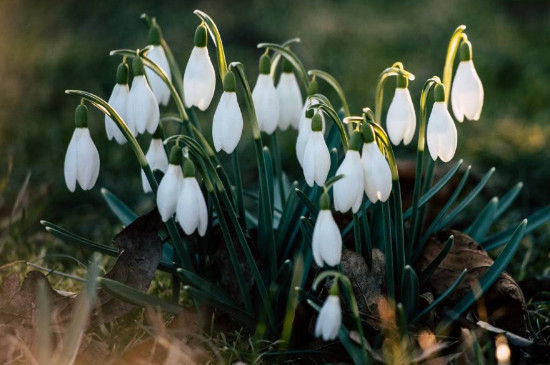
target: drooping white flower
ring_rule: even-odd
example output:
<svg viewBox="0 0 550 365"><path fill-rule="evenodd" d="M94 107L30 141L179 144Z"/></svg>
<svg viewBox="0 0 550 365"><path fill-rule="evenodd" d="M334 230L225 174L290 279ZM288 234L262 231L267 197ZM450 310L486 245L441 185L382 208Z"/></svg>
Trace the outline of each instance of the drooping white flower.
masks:
<svg viewBox="0 0 550 365"><path fill-rule="evenodd" d="M241 111L239 107L235 90L235 77L232 71L228 71L224 79L224 92L221 97L217 108L214 114L212 128L213 140L216 151L223 150L230 155L236 147L241 137L243 128L243 119Z"/></svg>
<svg viewBox="0 0 550 365"><path fill-rule="evenodd" d="M382 154L375 141L363 144L362 155L362 161L364 173L364 185L365 191L369 199L372 203L376 203L378 200L385 202L388 198L391 192L392 186L392 177L390 167L388 162Z"/></svg>
<svg viewBox="0 0 550 365"><path fill-rule="evenodd" d="M427 129L427 143L430 154L433 160L435 160L439 157L443 162L449 162L453 157L457 147L457 131L453 120L449 113L444 101L444 88L442 84L438 84L435 89L434 93L436 102L434 104L428 120Z"/></svg>
<svg viewBox="0 0 550 365"><path fill-rule="evenodd" d="M71 192L75 191L77 181L83 190L88 190L92 189L96 182L98 177L100 166L99 154L97 149L91 138L87 121L87 107L84 105L80 105L76 108L75 115L75 128L66 153L64 167L64 174L66 185Z"/></svg>
<svg viewBox="0 0 550 365"><path fill-rule="evenodd" d="M398 76L398 86L395 91L394 97L389 107L386 120L388 135L391 141L394 145L398 145L403 141L404 145L409 144L414 136L416 125L416 116L414 107L408 87L407 89L408 80L404 77Z"/></svg>
<svg viewBox="0 0 550 365"><path fill-rule="evenodd" d="M157 207L163 221L165 222L169 220L176 211L177 204L183 183L183 173L180 165L181 163L181 148L175 145L171 150L168 168L159 185L157 192Z"/></svg>
<svg viewBox="0 0 550 365"><path fill-rule="evenodd" d="M164 106L168 104L171 95L169 87L166 84L154 71L147 67L146 70L146 75L152 90L158 102ZM163 48L160 44L158 45L153 45L147 53L147 57L161 68L165 73L169 80L171 80L171 72L167 58Z"/></svg>
<svg viewBox="0 0 550 365"><path fill-rule="evenodd" d="M277 127L280 113L280 108L278 96L272 79L270 75L270 68L271 62L269 56L264 54L260 59L260 73L252 93L252 96L259 128L260 130L272 135Z"/></svg>
<svg viewBox="0 0 550 365"><path fill-rule="evenodd" d="M460 46L460 62L457 68L451 91L451 98L453 113L456 118L459 122L463 122L464 116L470 120L478 121L480 117L483 105L484 97L484 91L483 86L473 64L471 46L470 42L463 42Z"/></svg>
<svg viewBox="0 0 550 365"><path fill-rule="evenodd" d="M183 83L184 91L184 99L186 107L196 106L202 111L206 110L209 106L212 100L215 90L216 78L214 68L210 59L207 47L207 31L204 25L200 25L196 30L194 39L195 45L192 51L184 73Z"/></svg>
<svg viewBox="0 0 550 365"><path fill-rule="evenodd" d="M312 239L312 249L314 260L319 267L328 266L335 266L339 264L341 260L342 250L342 239L340 231L333 217L330 207L330 200L327 193L325 191L320 198L320 210L314 227Z"/></svg>
<svg viewBox="0 0 550 365"><path fill-rule="evenodd" d="M308 110L308 106L318 104L318 101L315 99L312 100L308 99L305 103L302 110L302 115L299 123L298 134L296 142L296 152L297 158L301 166L303 166L303 159L306 145L312 132L311 127L311 121L314 114L313 110ZM322 131L324 134L325 128L325 121L324 116L325 115L321 114L322 122Z"/></svg>
<svg viewBox="0 0 550 365"><path fill-rule="evenodd" d="M361 133L357 131L353 133L350 143L350 147L335 175L343 175L343 178L335 182L333 189L334 206L336 210L345 213L351 208L354 214L358 211L362 202L364 186L364 174L360 155L358 150L362 143Z"/></svg>
<svg viewBox="0 0 550 365"><path fill-rule="evenodd" d="M187 235L191 235L196 229L201 237L205 235L208 223L208 216L206 202L195 176L193 163L189 160L186 160L184 164L184 178L180 194L177 203L176 216L179 223L182 228Z"/></svg>
<svg viewBox="0 0 550 365"><path fill-rule="evenodd" d="M283 71L280 76L279 82L276 88L280 109L278 126L281 130L285 130L290 126L296 129L298 129L301 117L302 105L303 105L301 93L295 76L293 72L292 64L284 58L283 63Z"/></svg>
<svg viewBox="0 0 550 365"><path fill-rule="evenodd" d="M159 170L166 173L169 164L162 139L162 132L159 128L155 133L151 139L150 146L145 156L152 170ZM144 172L141 169L142 183L143 189L145 193L153 191L152 190Z"/></svg>
<svg viewBox="0 0 550 365"><path fill-rule="evenodd" d="M312 123L312 132L307 143L304 153L303 166L304 177L308 185L312 187L316 182L318 186L323 186L327 178L330 167L330 154L323 135L322 128L322 119L321 115L317 114L313 116Z"/></svg>
<svg viewBox="0 0 550 365"><path fill-rule="evenodd" d="M134 58L132 67L134 76L130 90L127 108L127 114L128 126L134 134L141 134L147 132L153 134L159 125L160 113L157 101L151 89L148 85L142 60L138 57Z"/></svg>
<svg viewBox="0 0 550 365"><path fill-rule="evenodd" d="M127 122L126 112L127 114L127 105L129 97L128 76L128 67L126 63L122 63L118 66L117 73L117 82L114 87L108 102L125 122ZM126 144L126 138L115 123L109 116L105 115L105 123L106 133L109 140L115 139L120 144Z"/></svg>
<svg viewBox="0 0 550 365"><path fill-rule="evenodd" d="M321 337L326 341L333 340L337 337L342 321L341 307L339 297L336 295L329 295L322 307L318 315L315 327L315 337Z"/></svg>

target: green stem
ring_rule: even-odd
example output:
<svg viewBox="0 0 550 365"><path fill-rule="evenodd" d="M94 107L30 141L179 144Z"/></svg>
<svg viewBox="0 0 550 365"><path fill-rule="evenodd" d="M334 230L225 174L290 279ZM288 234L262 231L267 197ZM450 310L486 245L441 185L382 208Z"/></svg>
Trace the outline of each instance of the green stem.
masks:
<svg viewBox="0 0 550 365"><path fill-rule="evenodd" d="M311 98L318 101L318 104L310 105L309 109L314 109L322 111L331 118L331 119L336 125L338 129L340 136L341 141L344 149L344 154L349 148L349 138L346 132L346 129L343 122L339 117L336 111L329 105L324 102L322 98L316 96L317 94L310 97Z"/></svg>
<svg viewBox="0 0 550 365"><path fill-rule="evenodd" d="M280 150L278 140L278 131L276 130L271 136L271 147L273 155L274 164L277 180L279 191L281 206L281 210L285 204L286 195L284 187L283 174ZM275 205L275 201L273 201L273 205Z"/></svg>
<svg viewBox="0 0 550 365"><path fill-rule="evenodd" d="M208 30L210 34L217 51L218 66L220 78L223 82L223 80L227 71L227 63L224 51L223 43L220 34L216 25L212 19L205 13L199 10L195 10L194 13L196 15L203 21Z"/></svg>
<svg viewBox="0 0 550 365"><path fill-rule="evenodd" d="M294 69L303 85L305 90L307 90L310 82L308 78L306 70L299 58L289 49L285 46L273 43L261 43L256 47L269 49L280 54L292 63Z"/></svg>
<svg viewBox="0 0 550 365"><path fill-rule="evenodd" d="M363 254L361 238L360 224L359 217L357 213L353 213L353 227L354 233L355 249L356 253L362 256Z"/></svg>
<svg viewBox="0 0 550 365"><path fill-rule="evenodd" d="M335 91L340 99L342 106L344 110L344 114L346 117L351 115L349 107L343 89L337 80L333 76L326 72L321 70L309 70L308 75L322 79Z"/></svg>
<svg viewBox="0 0 550 365"><path fill-rule="evenodd" d="M277 67L282 57L280 53L276 53L272 59L270 73L271 78L275 79L275 78ZM288 48L293 44L302 42L300 38L293 38L286 41L281 45L284 47Z"/></svg>
<svg viewBox="0 0 550 365"><path fill-rule="evenodd" d="M416 78L413 74L405 70L400 62L396 62L392 67L386 69L379 75L376 88L375 112L376 120L381 122L382 115L383 93L384 86L387 79L391 76L403 76L412 81Z"/></svg>
<svg viewBox="0 0 550 365"><path fill-rule="evenodd" d="M243 192L241 173L239 160L238 156L237 149L235 149L231 156L232 161L233 175L235 186L237 205L237 210L240 218L244 221L246 221L245 214Z"/></svg>
<svg viewBox="0 0 550 365"><path fill-rule="evenodd" d="M391 302L395 302L395 286L394 263L394 259L392 238L391 231L391 222L390 211L388 202L383 202L382 206L384 229L385 258L386 274L386 283L388 300Z"/></svg>
<svg viewBox="0 0 550 365"><path fill-rule="evenodd" d="M460 25L456 29L451 37L447 50L444 68L443 73L443 83L445 87L445 101L448 105L449 95L451 88L451 83L453 70L453 66L456 55L460 44L462 40L467 41L467 37L464 31L467 27L464 25Z"/></svg>

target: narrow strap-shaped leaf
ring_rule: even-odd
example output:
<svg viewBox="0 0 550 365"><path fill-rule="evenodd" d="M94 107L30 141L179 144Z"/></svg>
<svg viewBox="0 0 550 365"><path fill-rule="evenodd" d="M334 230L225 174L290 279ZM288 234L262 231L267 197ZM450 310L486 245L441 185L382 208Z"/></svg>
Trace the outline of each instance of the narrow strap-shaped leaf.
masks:
<svg viewBox="0 0 550 365"><path fill-rule="evenodd" d="M362 246L361 233L361 229L360 224L359 217L358 213L354 213L353 216L353 227L354 237L355 249L356 253L362 256L363 254Z"/></svg>
<svg viewBox="0 0 550 365"><path fill-rule="evenodd" d="M420 207L428 203L431 198L439 192L442 188L446 186L448 182L452 179L457 172L461 166L463 162L461 158L454 167L447 172L434 186L432 186L428 192L420 198L418 205ZM412 208L408 208L403 214L403 219L407 219L411 216Z"/></svg>
<svg viewBox="0 0 550 365"><path fill-rule="evenodd" d="M482 179L476 186L461 202L454 210L450 212L448 216L438 225L436 231L441 229L451 224L455 219L473 200L481 191L485 186L493 174L495 170L494 166L488 171Z"/></svg>
<svg viewBox="0 0 550 365"><path fill-rule="evenodd" d="M460 283L463 279L468 269L464 269L463 271L450 287L444 292L427 307L410 321L411 324L413 324L431 311L435 309L441 302L451 294Z"/></svg>
<svg viewBox="0 0 550 365"><path fill-rule="evenodd" d="M480 213L472 224L465 231L465 233L471 236L475 241L479 242L485 237L491 226L494 221L495 215L496 210L498 209L499 201L497 197L494 197L488 202L484 208Z"/></svg>
<svg viewBox="0 0 550 365"><path fill-rule="evenodd" d="M122 224L126 226L133 222L139 216L115 195L105 188L101 188L101 193L104 199L107 203L109 207L121 222Z"/></svg>
<svg viewBox="0 0 550 365"><path fill-rule="evenodd" d="M287 197L285 200L285 204L281 215L281 219L277 228L276 238L276 242L279 253L281 250L285 239L288 235L289 228L292 222L297 209L297 194L294 192L298 185L298 184L295 180L292 185Z"/></svg>
<svg viewBox="0 0 550 365"><path fill-rule="evenodd" d="M499 218L508 208L513 202L519 194L521 191L523 187L523 182L518 182L515 186L508 191L499 201L498 208L496 212L495 213L494 218L495 220Z"/></svg>
<svg viewBox="0 0 550 365"><path fill-rule="evenodd" d="M319 212L319 210L313 203L300 189L296 188L295 190L296 194L300 200L304 203L309 212L311 217L315 219L317 216Z"/></svg>
<svg viewBox="0 0 550 365"><path fill-rule="evenodd" d="M338 81L333 76L326 72L321 70L309 70L308 75L319 78L323 80L328 83L331 87L337 94L340 100L346 116L350 116L350 110L343 89Z"/></svg>
<svg viewBox="0 0 550 365"><path fill-rule="evenodd" d="M421 272L420 277L420 281L421 287L428 281L435 270L439 265L443 261L454 245L454 237L455 236L451 235L444 244L443 248L432 262Z"/></svg>
<svg viewBox="0 0 550 365"><path fill-rule="evenodd" d="M302 216L300 219L300 224L299 222L300 229L304 238L307 242L311 244L312 240L313 230L314 228L310 221L305 217Z"/></svg>
<svg viewBox="0 0 550 365"><path fill-rule="evenodd" d="M406 265L402 271L401 290L401 296L400 300L403 305L406 318L410 318L415 311L417 303L419 292L419 281L415 271L410 265Z"/></svg>
<svg viewBox="0 0 550 365"><path fill-rule="evenodd" d="M117 257L119 253L117 249L112 247L107 246L90 240L75 234L67 230L48 221L43 220L40 222L48 232L61 239L71 241L78 244L78 245L109 256Z"/></svg>
<svg viewBox="0 0 550 365"><path fill-rule="evenodd" d="M475 292L471 290L457 303L453 309L453 322L456 318L454 316L463 314L477 299L482 296L497 279L506 268L511 260L514 256L521 242L527 224L527 220L524 220L516 229L507 245L487 271L479 280L479 284Z"/></svg>
<svg viewBox="0 0 550 365"><path fill-rule="evenodd" d="M270 49L280 54L288 60L292 64L295 71L302 84L307 91L309 85L309 81L306 70L299 58L296 55L296 54L286 47L278 44L272 43L260 43L256 48L265 48Z"/></svg>
<svg viewBox="0 0 550 365"><path fill-rule="evenodd" d="M196 274L188 270L183 269L179 268L177 271L177 275L180 276L183 281L197 288L202 291L211 295L219 302L224 302L232 306L238 307L237 303L224 291L220 287L213 284L207 280Z"/></svg>
<svg viewBox="0 0 550 365"><path fill-rule="evenodd" d="M490 251L499 247L505 243L509 241L509 238L515 230L514 227L511 227L488 237L488 238L481 243L481 244L486 251ZM550 206L548 206L527 217L528 224L525 230L525 234L531 233L533 231L549 221L550 221Z"/></svg>
<svg viewBox="0 0 550 365"><path fill-rule="evenodd" d="M164 312L175 315L181 312L185 308L177 304L166 301L143 292L117 281L102 277L97 279L103 290L105 290L110 295L127 303L143 307L159 308Z"/></svg>
<svg viewBox="0 0 550 365"><path fill-rule="evenodd" d="M231 155L232 164L233 172L233 179L235 187L236 204L239 217L244 219L245 215L246 215L244 205L243 189L241 172L239 159L237 149L235 149Z"/></svg>

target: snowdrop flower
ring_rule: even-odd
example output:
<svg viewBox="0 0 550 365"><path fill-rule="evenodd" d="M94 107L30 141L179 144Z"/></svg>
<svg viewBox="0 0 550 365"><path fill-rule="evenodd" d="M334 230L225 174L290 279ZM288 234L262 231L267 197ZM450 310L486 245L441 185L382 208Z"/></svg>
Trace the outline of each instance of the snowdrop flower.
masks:
<svg viewBox="0 0 550 365"><path fill-rule="evenodd" d="M259 129L269 134L273 133L277 127L279 118L280 110L279 100L277 94L273 81L270 75L271 60L268 55L265 54L260 57L259 68L260 73L252 93L253 101L257 118Z"/></svg>
<svg viewBox="0 0 550 365"><path fill-rule="evenodd" d="M184 177L180 195L177 202L176 216L179 223L186 234L191 235L196 229L200 236L204 236L207 228L208 218L206 202L195 176L195 168L192 162L188 158L184 163Z"/></svg>
<svg viewBox="0 0 550 365"><path fill-rule="evenodd" d="M215 90L216 78L214 68L210 59L207 47L207 30L204 25L200 25L196 30L194 38L194 47L192 51L184 73L183 83L184 89L184 99L186 107L196 106L202 111L206 110L209 106L212 100Z"/></svg>
<svg viewBox="0 0 550 365"><path fill-rule="evenodd" d="M153 171L158 170L165 172L169 164L167 156L164 148L162 131L162 127L159 125L152 138L150 144L150 146L145 156L148 163ZM143 189L145 193L151 192L152 190L144 172L141 169L142 183Z"/></svg>
<svg viewBox="0 0 550 365"><path fill-rule="evenodd" d="M92 189L96 182L99 173L100 163L98 151L91 138L88 127L87 114L87 107L82 104L75 109L75 129L69 144L65 158L64 169L64 174L66 185L71 192L75 192L77 181L83 190L88 190Z"/></svg>
<svg viewBox="0 0 550 365"><path fill-rule="evenodd" d="M330 294L323 305L318 315L315 327L315 337L321 337L325 341L333 340L337 337L342 321L341 307L337 289L333 291L334 284ZM337 286L337 281L334 282Z"/></svg>
<svg viewBox="0 0 550 365"><path fill-rule="evenodd" d="M302 105L302 96L296 78L294 74L292 65L288 60L284 59L283 62L283 71L280 76L279 82L276 89L279 102L280 109L278 125L281 130L285 130L290 126L296 129L298 129L301 117Z"/></svg>
<svg viewBox="0 0 550 365"><path fill-rule="evenodd" d="M335 266L339 264L341 260L342 248L342 239L340 231L333 217L330 207L330 199L327 193L323 192L320 199L320 211L316 220L312 238L312 248L314 260L319 267L328 266Z"/></svg>
<svg viewBox="0 0 550 365"><path fill-rule="evenodd" d="M324 185L328 175L330 167L330 154L323 135L322 128L322 116L318 113L313 116L311 124L312 131L304 151L303 168L304 176L306 181L309 186L313 187L314 183L320 186Z"/></svg>
<svg viewBox="0 0 550 365"><path fill-rule="evenodd" d="M392 177L390 167L388 162L382 154L377 144L374 139L374 135L370 126L364 124L363 129L363 136L364 142L362 152L362 162L364 173L364 189L370 201L374 204L379 200L385 202L388 198L391 192L392 186Z"/></svg>
<svg viewBox="0 0 550 365"><path fill-rule="evenodd" d="M229 70L224 77L224 90L217 108L214 114L212 128L213 140L216 151L223 150L230 155L236 147L241 137L243 128L243 119L241 111L239 107L235 90L236 82L234 73Z"/></svg>
<svg viewBox="0 0 550 365"><path fill-rule="evenodd" d="M180 146L174 146L171 151L170 154L169 164L165 174L160 182L157 193L157 207L162 219L165 222L169 220L176 211L176 207L183 183L183 173L180 165L182 154Z"/></svg>
<svg viewBox="0 0 550 365"><path fill-rule="evenodd" d="M128 77L129 70L128 69L128 65L124 62L119 65L117 69L117 74L116 78L117 82L113 89L108 102L119 115L123 121L127 122L126 114L127 110L127 105L129 96ZM116 124L109 116L105 115L105 123L106 133L109 140L115 139L120 144L126 144L126 138Z"/></svg>
<svg viewBox="0 0 550 365"><path fill-rule="evenodd" d="M344 177L334 183L334 206L336 210L345 213L351 208L354 214L358 211L362 203L364 184L364 175L359 150L363 141L360 131L355 131L350 140L350 146L343 161L337 171L335 176L342 175Z"/></svg>
<svg viewBox="0 0 550 365"><path fill-rule="evenodd" d="M443 84L437 84L434 91L435 102L428 120L427 131L427 143L430 154L434 162L438 157L444 162L450 161L454 156L457 146L457 131L454 122L447 109L445 102L445 93Z"/></svg>
<svg viewBox="0 0 550 365"><path fill-rule="evenodd" d="M475 121L479 120L483 105L484 97L484 90L480 79L475 69L472 59L472 54L471 43L467 41L461 44L459 49L460 61L452 86L451 93L451 98L453 113L456 118L459 122L463 121L464 117Z"/></svg>
<svg viewBox="0 0 550 365"><path fill-rule="evenodd" d="M164 50L161 44L162 34L160 27L159 27L154 20L149 32L149 43L151 47L147 53L147 57L161 68L166 74L169 80L171 80L171 70ZM170 90L163 80L151 69L147 67L145 70L148 81L158 103L162 104L164 107L168 104L171 95Z"/></svg>
<svg viewBox="0 0 550 365"><path fill-rule="evenodd" d="M137 56L133 61L132 68L134 76L129 96L127 108L127 113L128 125L131 131L135 134L143 134L146 130L150 133L153 134L157 128L160 116L159 107L156 99L152 91L147 82L143 61Z"/></svg>
<svg viewBox="0 0 550 365"><path fill-rule="evenodd" d="M403 141L404 145L409 144L413 138L416 127L416 116L414 107L408 87L408 79L402 76L397 76L397 87L392 101L388 110L386 122L387 126L388 135L391 141L395 145L399 145Z"/></svg>
<svg viewBox="0 0 550 365"><path fill-rule="evenodd" d="M311 120L315 111L307 109L311 106L319 103L316 99L310 99L309 97L317 92L317 82L314 80L312 80L308 88L308 97L305 102L301 113L301 117L299 123L297 140L296 141L296 154L299 162L302 167L303 165L303 158L305 150L306 145L312 132L311 127ZM321 113L322 123L322 131L324 134L325 128L325 122L324 117Z"/></svg>

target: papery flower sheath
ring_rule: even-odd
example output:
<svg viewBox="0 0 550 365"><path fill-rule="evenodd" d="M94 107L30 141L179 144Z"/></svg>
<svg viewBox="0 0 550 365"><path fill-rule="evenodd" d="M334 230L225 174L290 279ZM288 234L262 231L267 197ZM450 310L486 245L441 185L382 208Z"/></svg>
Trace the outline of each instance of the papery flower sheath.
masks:
<svg viewBox="0 0 550 365"><path fill-rule="evenodd" d="M350 142L350 147L335 175L343 175L342 178L334 183L333 192L334 206L336 210L344 213L351 209L355 214L359 209L362 202L364 186L364 175L359 150L363 142L361 132L355 131L352 135Z"/></svg>
<svg viewBox="0 0 550 365"><path fill-rule="evenodd" d="M117 73L117 82L114 87L108 102L119 115L123 121L127 122L127 117L126 117L129 94L128 79L128 67L126 63L122 63L118 66ZM109 116L105 115L105 123L106 133L109 140L115 139L120 144L126 144L126 138L116 124Z"/></svg>
<svg viewBox="0 0 550 365"><path fill-rule="evenodd" d="M243 117L237 100L237 96L235 91L236 81L233 71L228 71L224 78L224 91L214 114L212 128L213 140L216 151L224 150L226 153L231 154L238 144L242 134L243 126Z"/></svg>
<svg viewBox="0 0 550 365"><path fill-rule="evenodd" d="M75 110L75 128L66 153L64 167L64 174L66 185L71 192L75 191L77 182L83 190L88 190L92 189L96 182L98 177L100 166L99 154L97 149L91 138L88 127L87 114L87 107L81 103Z"/></svg>
<svg viewBox="0 0 550 365"><path fill-rule="evenodd" d="M208 218L206 202L195 176L195 171L193 163L189 160L186 160L184 164L184 178L180 194L177 202L176 217L185 234L190 235L196 230L197 230L200 236L204 236L208 223Z"/></svg>
<svg viewBox="0 0 550 365"><path fill-rule="evenodd" d="M392 186L392 177L390 167L388 162L382 154L375 141L368 143L364 143L361 157L363 166L365 183L364 186L367 196L372 203L376 203L378 200L385 202L388 198L391 192Z"/></svg>
<svg viewBox="0 0 550 365"><path fill-rule="evenodd" d="M159 27L154 20L149 30L149 40L150 48L147 52L147 58L148 58L159 66L165 73L169 80L171 80L171 70L164 50L161 44L162 34L160 27ZM168 104L171 95L170 90L163 80L150 68L146 67L145 71L150 86L156 98L157 102L165 106Z"/></svg>
<svg viewBox="0 0 550 365"><path fill-rule="evenodd" d="M186 107L196 106L202 111L206 110L209 106L212 100L215 90L216 80L215 71L209 56L207 45L207 31L205 25L200 25L195 32L194 43L195 45L192 51L185 70L183 79L184 95L185 103Z"/></svg>
<svg viewBox="0 0 550 365"><path fill-rule="evenodd" d="M327 298L318 315L315 327L315 336L320 337L325 341L334 340L337 336L342 323L342 316L339 296L330 294Z"/></svg>
<svg viewBox="0 0 550 365"><path fill-rule="evenodd" d="M162 137L162 130L159 124L159 128L155 132L151 140L149 148L145 156L150 166L151 170L159 170L166 173L169 163L168 158L165 151L163 142ZM141 169L142 183L143 189L145 193L153 191L152 190L144 172Z"/></svg>
<svg viewBox="0 0 550 365"><path fill-rule="evenodd" d="M285 130L290 126L298 130L303 105L301 93L296 78L294 74L292 65L288 60L284 59L283 62L283 71L280 76L279 82L276 88L280 109L278 126L281 130Z"/></svg>
<svg viewBox="0 0 550 365"><path fill-rule="evenodd" d="M342 250L342 239L340 231L333 217L330 207L330 199L327 193L325 191L320 198L320 210L315 223L312 239L312 249L314 260L319 267L328 266L335 266L339 264L341 260Z"/></svg>
<svg viewBox="0 0 550 365"><path fill-rule="evenodd" d="M165 222L169 220L176 211L177 204L183 183L183 173L180 165L181 163L181 148L177 146L174 146L170 153L169 165L159 185L157 193L157 207L163 221Z"/></svg>
<svg viewBox="0 0 550 365"><path fill-rule="evenodd" d="M280 109L279 101L273 81L270 75L270 70L271 62L269 56L265 54L261 56L259 64L260 73L252 93L252 96L259 128L260 130L270 134L274 132L278 124Z"/></svg>
<svg viewBox="0 0 550 365"><path fill-rule="evenodd" d="M129 97L127 108L127 113L128 125L131 131L135 134L148 132L153 135L159 124L160 113L157 101L152 91L147 82L143 61L137 56L133 61L132 68L134 76L131 87Z"/></svg>
<svg viewBox="0 0 550 365"><path fill-rule="evenodd" d="M479 120L482 111L484 98L484 91L483 86L473 64L471 46L470 42L463 42L460 46L460 62L457 68L451 91L451 100L453 113L455 117L459 122L463 121L464 117L474 121Z"/></svg>
<svg viewBox="0 0 550 365"><path fill-rule="evenodd" d="M450 161L454 156L457 146L457 130L453 120L449 113L446 105L444 101L444 88L442 84L438 84L435 88L434 94L435 96L435 102L428 120L427 129L427 143L430 154L434 162L438 157L444 162Z"/></svg>
<svg viewBox="0 0 550 365"><path fill-rule="evenodd" d="M303 166L304 177L308 185L312 187L316 182L318 186L323 186L327 178L330 167L330 154L323 135L322 128L322 119L321 115L317 114L312 117L312 132L307 143L304 153Z"/></svg>
<svg viewBox="0 0 550 365"><path fill-rule="evenodd" d="M414 136L416 125L416 116L414 107L408 87L408 79L398 75L397 87L392 101L388 110L386 122L388 135L393 145L399 145L402 140L404 145L409 144Z"/></svg>

